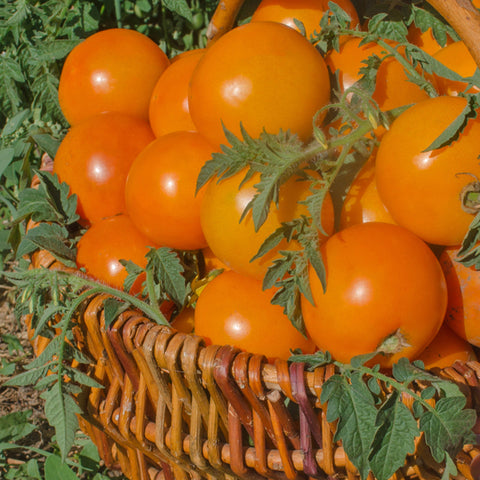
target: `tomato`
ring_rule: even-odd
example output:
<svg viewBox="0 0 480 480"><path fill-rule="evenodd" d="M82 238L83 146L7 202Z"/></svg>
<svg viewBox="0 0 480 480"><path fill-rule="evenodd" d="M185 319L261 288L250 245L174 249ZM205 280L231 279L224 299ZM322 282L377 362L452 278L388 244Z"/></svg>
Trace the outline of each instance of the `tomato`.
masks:
<svg viewBox="0 0 480 480"><path fill-rule="evenodd" d="M311 341L303 336L292 324L280 306L271 304L272 291L263 291L261 282L233 271L225 271L209 282L200 294L196 304L194 318L196 335L205 337L208 344L231 345L254 354L264 355L270 359L279 358L288 359L291 350L299 348L305 353L313 353L314 347Z"/></svg>
<svg viewBox="0 0 480 480"><path fill-rule="evenodd" d="M240 186L246 171L241 171L231 177L218 182L216 178L212 179L207 186L204 196L201 211L201 223L208 245L216 257L229 268L245 275L249 275L258 279L263 279L269 267L275 259L280 257L280 250L301 248L296 242L283 241L268 253L255 260L251 261L267 237L280 227L282 222L287 222L304 215L308 215L307 207L298 202L306 199L309 194L309 182L301 181L295 175L280 187L278 208L272 203L269 214L264 224L255 232L251 209L240 222L244 210L257 192L255 185L260 181L257 173ZM332 234L334 225L333 202L328 193L324 202L322 214L323 228L327 234Z"/></svg>
<svg viewBox="0 0 480 480"><path fill-rule="evenodd" d="M61 73L58 92L60 106L65 117L70 124L74 125L95 114L111 111L127 113L148 120L148 107L153 88L161 74L170 63L167 56L153 40L134 30L113 28L95 33L72 49L66 59Z"/></svg>
<svg viewBox="0 0 480 480"><path fill-rule="evenodd" d="M329 9L329 0L297 0L295 3L290 0L262 0L253 14L251 20L252 22L261 21L272 21L284 24L290 27L299 30L295 24L294 19L298 20L303 23L308 38L316 32L320 31L319 25L323 16ZM340 7L350 16L351 20L350 28L355 28L359 23L358 14L354 5L350 0L336 0L334 3Z"/></svg>
<svg viewBox="0 0 480 480"><path fill-rule="evenodd" d="M442 267L446 278L448 291L448 304L445 322L456 334L463 338L476 347L480 347L480 310L479 306L480 290L480 272L473 267L467 267L455 259L459 249L458 245L444 249L439 258Z"/></svg>
<svg viewBox="0 0 480 480"><path fill-rule="evenodd" d="M367 161L357 175L347 191L343 204L340 217L340 227L342 229L355 224L369 222L374 222L395 223L393 219L380 198L377 189L375 179L375 153Z"/></svg>
<svg viewBox="0 0 480 480"><path fill-rule="evenodd" d="M378 354L373 361L387 369L402 357L413 359L429 344L440 328L446 311L447 299L446 283L439 262L428 246L416 236L404 228L396 225L378 222L371 222L352 226L334 234L320 247L326 270L326 292L312 267L309 275L314 304L302 297L301 305L307 331L319 349L329 351L337 361L348 363L353 356L377 351L388 339L393 340L390 353Z"/></svg>
<svg viewBox="0 0 480 480"><path fill-rule="evenodd" d="M127 273L125 268L119 260L129 260L141 267L145 267L147 263L146 255L150 247L155 247L134 225L130 218L123 214L101 220L89 228L79 241L77 255L77 264L79 268L85 268L88 275L115 288L122 290ZM139 293L143 277L133 285L131 293Z"/></svg>
<svg viewBox="0 0 480 480"><path fill-rule="evenodd" d="M67 183L70 187L71 193L76 194L78 198L78 214L84 219L94 223L102 218L125 212L124 192L126 177L131 165L138 154L155 138L147 121L124 114L116 113L107 113L94 116L79 124L71 127L59 146L54 161L54 172L58 175L60 180Z"/></svg>
<svg viewBox="0 0 480 480"><path fill-rule="evenodd" d="M430 344L426 348L417 358L423 361L426 369L441 368L451 367L455 361L467 362L475 360L476 356L472 347L467 341L456 334L444 323Z"/></svg>
<svg viewBox="0 0 480 480"><path fill-rule="evenodd" d="M210 247L205 247L202 251L205 264L205 269L206 273L211 272L215 270L222 269L228 269L228 267L215 256L212 251Z"/></svg>
<svg viewBox="0 0 480 480"><path fill-rule="evenodd" d="M474 75L477 67L476 63L463 41L457 41L439 50L433 57L451 70L457 73L463 77L469 77ZM435 75L435 80L439 93L443 95L457 95L462 92L466 91L469 93L477 93L480 88L473 86L467 90L468 82L450 80L439 76Z"/></svg>
<svg viewBox="0 0 480 480"><path fill-rule="evenodd" d="M200 223L200 210L204 189L195 195L196 183L201 167L211 156L213 148L198 132L176 131L159 137L140 153L130 168L126 182L125 190L126 210L139 230L154 242L160 245L182 250L192 250L204 248L207 244Z"/></svg>
<svg viewBox="0 0 480 480"><path fill-rule="evenodd" d="M221 123L238 137L241 123L249 134L256 139L264 130L274 135L281 129L297 134L304 141L309 140L313 131L312 118L316 112L330 101L330 83L328 71L322 56L311 43L296 31L279 23L269 22L253 22L234 28L209 47L192 75L189 97L191 116L197 129L215 146L227 143Z"/></svg>
<svg viewBox="0 0 480 480"><path fill-rule="evenodd" d="M178 130L196 130L191 118L189 110L188 95L188 89L192 73L205 51L204 49L190 50L187 55L180 55L162 74L156 84L153 91L149 106L149 118L152 129L157 137Z"/></svg>
<svg viewBox="0 0 480 480"><path fill-rule="evenodd" d="M180 311L171 321L171 325L173 329L180 332L189 334L193 332L194 328L194 309L191 307L186 307Z"/></svg>
<svg viewBox="0 0 480 480"><path fill-rule="evenodd" d="M407 40L411 43L417 46L430 55L433 55L441 49L442 49L442 45L438 43L434 36L431 28L429 28L423 32L420 28L413 24L409 26L408 31ZM447 34L446 41L446 46L453 42L453 39Z"/></svg>
<svg viewBox="0 0 480 480"><path fill-rule="evenodd" d="M429 98L428 94L420 87L410 81L401 63L393 57L387 57L380 65L377 73L375 90L372 97L377 103L383 112L391 109L410 104ZM362 78L361 68L366 66L365 62L370 56L375 55L380 58L385 57L388 53L383 47L373 42L361 45L361 38L353 37L341 43L339 51L333 50L328 53L325 60L332 73L338 71L339 89L344 92ZM391 41L392 47L396 44Z"/></svg>
<svg viewBox="0 0 480 480"><path fill-rule="evenodd" d="M459 139L448 146L429 152L424 151L449 125L462 111L468 102L463 98L457 97L440 96L416 104L401 114L393 123L389 131L382 137L376 159L376 181L379 195L395 222L409 229L428 243L439 245L457 245L461 243L474 216L462 208L461 191L468 184L472 182L472 176L480 177L478 137L480 133L480 120L476 119L469 122Z"/></svg>

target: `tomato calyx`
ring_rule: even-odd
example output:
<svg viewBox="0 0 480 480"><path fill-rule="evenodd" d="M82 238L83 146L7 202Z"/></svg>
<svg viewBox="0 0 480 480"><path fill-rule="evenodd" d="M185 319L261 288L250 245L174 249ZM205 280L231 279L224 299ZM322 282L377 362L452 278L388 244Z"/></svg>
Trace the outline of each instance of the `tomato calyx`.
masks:
<svg viewBox="0 0 480 480"><path fill-rule="evenodd" d="M480 211L480 182L478 178L474 175L469 173L465 173L472 176L474 180L463 187L459 195L461 200L462 208L466 213L475 214Z"/></svg>
<svg viewBox="0 0 480 480"><path fill-rule="evenodd" d="M376 352L385 355L394 355L411 346L407 341L406 337L400 329L397 330L383 339L377 347Z"/></svg>

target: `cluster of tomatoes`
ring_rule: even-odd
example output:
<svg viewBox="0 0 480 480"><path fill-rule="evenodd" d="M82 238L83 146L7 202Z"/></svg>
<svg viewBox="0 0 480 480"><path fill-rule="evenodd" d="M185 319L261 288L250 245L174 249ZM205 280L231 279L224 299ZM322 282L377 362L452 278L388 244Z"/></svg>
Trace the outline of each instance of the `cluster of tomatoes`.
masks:
<svg viewBox="0 0 480 480"><path fill-rule="evenodd" d="M341 47L324 56L297 29L293 18L302 21L308 36L318 29L320 19L328 8L328 1L315 1L310 8L283 10L284 0L262 0L250 22L232 29L205 49L189 51L170 59L151 39L133 30L114 29L98 32L75 47L66 59L59 83L59 103L71 127L54 158L54 171L78 198L78 214L88 228L78 244L77 264L92 276L121 290L126 274L120 258L144 267L149 247L201 252L208 270L223 268L201 291L194 309L188 307L179 313L192 319L187 328L217 344L228 344L272 358L287 358L294 348L310 354L318 348L329 351L337 360L348 362L353 355L380 350L377 360L386 368L403 356L424 359L427 366L440 366L474 358L472 344L480 347L479 315L474 300L480 290L480 274L459 264L454 258L474 216L464 209L458 195L480 173L478 140L480 120L471 120L457 141L433 151L424 151L464 109L467 100L455 95L466 86L435 80L440 96L432 97L409 79L400 62L392 56L382 61L373 98L382 110L413 104L381 136L380 144L352 184L344 201L339 231L334 231L334 204L328 195L323 204L321 254L327 271L325 292L313 267L309 278L313 301L302 298L301 306L308 337L296 330L279 305L271 304L272 290L262 290L262 278L282 250L301 248L295 241L284 240L267 254L251 261L267 237L284 223L309 213L304 201L310 193L309 184L293 177L280 187L279 197L261 228L256 232L250 214L242 215L257 192L258 175L245 180L243 171L219 182L215 178L196 192L197 179L203 165L228 142L225 129L240 137L242 125L251 137L288 130L307 143L313 138L312 117L331 101L331 73L338 72L339 87L345 91L361 77L362 62L371 55L386 56L384 49L376 44L361 44L359 38L342 38ZM429 32L411 29L411 41L426 49L437 48L439 57L459 42L440 48ZM350 15L352 28L359 24L357 13L349 0L336 1Z"/></svg>

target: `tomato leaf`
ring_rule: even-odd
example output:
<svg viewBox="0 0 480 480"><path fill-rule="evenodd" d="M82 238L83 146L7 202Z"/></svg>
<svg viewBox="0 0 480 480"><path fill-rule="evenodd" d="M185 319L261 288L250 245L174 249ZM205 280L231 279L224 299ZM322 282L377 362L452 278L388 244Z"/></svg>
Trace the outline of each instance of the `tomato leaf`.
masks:
<svg viewBox="0 0 480 480"><path fill-rule="evenodd" d="M193 22L193 18L191 10L186 0L162 0L163 6L169 10L185 18L191 22Z"/></svg>
<svg viewBox="0 0 480 480"><path fill-rule="evenodd" d="M371 468L369 458L371 447L377 428L376 424L377 412L372 394L364 383L360 373L356 372L351 375L351 383L347 380L346 376L334 375L327 380L323 386L321 396L321 403L328 402L327 409L327 421L332 422L338 419L337 427L334 438L335 441L341 440L347 456L357 468L362 479L366 478Z"/></svg>
<svg viewBox="0 0 480 480"><path fill-rule="evenodd" d="M119 315L131 307L127 302L118 300L110 297L105 299L104 303L104 307L105 327L108 328L112 322L116 320Z"/></svg>
<svg viewBox="0 0 480 480"><path fill-rule="evenodd" d="M399 393L395 390L383 404L378 412L376 424L378 428L373 441L371 453L369 459L372 471L376 478L380 480L387 480L404 464L407 454L412 454L415 450L415 444L414 440L420 433L417 424L410 411L402 401Z"/></svg>
<svg viewBox="0 0 480 480"><path fill-rule="evenodd" d="M444 461L447 453L454 458L464 444L476 442L470 432L476 422L476 415L474 410L470 409L465 409L466 400L464 396L452 397L440 398L437 402L434 410L425 411L420 418L420 428L425 434L425 438L435 460L438 462Z"/></svg>

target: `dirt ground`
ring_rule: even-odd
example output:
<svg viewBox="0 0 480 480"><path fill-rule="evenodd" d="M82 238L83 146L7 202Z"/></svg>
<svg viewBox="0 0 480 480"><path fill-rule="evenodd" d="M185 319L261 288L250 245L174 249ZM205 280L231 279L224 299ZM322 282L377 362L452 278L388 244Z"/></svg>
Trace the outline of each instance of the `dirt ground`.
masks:
<svg viewBox="0 0 480 480"><path fill-rule="evenodd" d="M0 374L0 417L10 413L30 410L32 413L29 421L38 427L27 437L18 443L32 447L48 450L54 432L44 417L43 402L38 391L30 387L7 387L2 384L9 378ZM12 301L9 295L4 292L0 296L0 360L7 362L16 362L15 373L21 373L23 365L27 364L32 357L33 353L27 338L26 330L23 324L15 318ZM4 335L12 335L20 341L23 351L9 352L8 344L2 340ZM8 453L13 463L29 460L29 454L23 449L19 451L12 450Z"/></svg>

